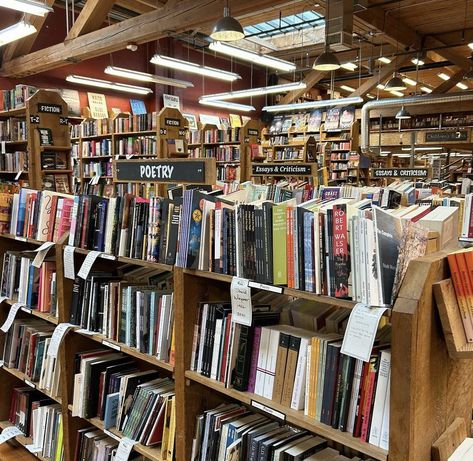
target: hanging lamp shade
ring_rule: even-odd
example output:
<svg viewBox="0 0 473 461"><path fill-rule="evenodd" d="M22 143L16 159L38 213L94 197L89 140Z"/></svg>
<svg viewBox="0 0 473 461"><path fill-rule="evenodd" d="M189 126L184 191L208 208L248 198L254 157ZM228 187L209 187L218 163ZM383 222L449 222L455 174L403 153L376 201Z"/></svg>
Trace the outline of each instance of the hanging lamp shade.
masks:
<svg viewBox="0 0 473 461"><path fill-rule="evenodd" d="M411 114L406 110L404 106L402 106L400 110L397 113L395 117L396 119L400 120L409 119L411 118Z"/></svg>
<svg viewBox="0 0 473 461"><path fill-rule="evenodd" d="M401 91L406 90L407 86L406 85L403 81L400 76L395 73L394 73L392 78L387 82L384 88L387 91Z"/></svg>
<svg viewBox="0 0 473 461"><path fill-rule="evenodd" d="M224 13L223 17L216 22L213 28L212 32L210 36L213 40L219 41L226 42L236 41L244 38L245 36L242 25L234 17L230 16L230 11L228 6L224 6Z"/></svg>
<svg viewBox="0 0 473 461"><path fill-rule="evenodd" d="M332 71L340 69L341 66L339 61L335 54L331 52L327 46L324 52L318 56L314 63L313 68L314 70L323 71Z"/></svg>

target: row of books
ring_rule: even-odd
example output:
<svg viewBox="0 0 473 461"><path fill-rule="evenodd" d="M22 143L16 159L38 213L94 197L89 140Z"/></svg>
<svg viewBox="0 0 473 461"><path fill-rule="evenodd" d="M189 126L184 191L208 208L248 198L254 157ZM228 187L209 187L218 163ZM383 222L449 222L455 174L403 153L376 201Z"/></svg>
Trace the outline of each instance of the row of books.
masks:
<svg viewBox="0 0 473 461"><path fill-rule="evenodd" d="M216 158L217 161L240 161L240 146L217 146L215 147L205 147L203 151L203 158Z"/></svg>
<svg viewBox="0 0 473 461"><path fill-rule="evenodd" d="M83 173L84 177L88 178L106 176L111 177L113 174L113 166L111 160L105 160L101 161L94 161L88 162L83 164Z"/></svg>
<svg viewBox="0 0 473 461"><path fill-rule="evenodd" d="M466 190L464 205L464 211L461 223L461 237L467 239L473 238L473 207L472 203L473 199L473 193L469 193L470 186L471 180L469 184L468 182L468 187L463 188Z"/></svg>
<svg viewBox="0 0 473 461"><path fill-rule="evenodd" d="M130 137L122 139L116 141L115 148L115 155L142 155L157 156L157 140L155 136L140 136L138 137Z"/></svg>
<svg viewBox="0 0 473 461"><path fill-rule="evenodd" d="M21 253L16 253L12 251L8 251L4 253L3 259L2 274L0 283L1 295L6 296L11 300L15 302L20 302L32 309L45 313L49 313L55 316L57 315L57 277L55 261L44 261L38 269L33 264L33 257L29 257L25 256Z"/></svg>
<svg viewBox="0 0 473 461"><path fill-rule="evenodd" d="M105 139L98 141L94 140L90 141L82 141L82 157L108 156L112 154L112 144L110 139Z"/></svg>
<svg viewBox="0 0 473 461"><path fill-rule="evenodd" d="M3 353L3 360L6 367L16 369L25 374L26 377L39 388L49 392L50 395L57 396L59 391L60 368L57 363L56 359L47 355L55 325L48 324L40 320L32 319L16 319L6 335Z"/></svg>
<svg viewBox="0 0 473 461"><path fill-rule="evenodd" d="M240 128L229 128L225 130L217 129L208 129L204 131L204 143L208 143L239 142L240 140Z"/></svg>
<svg viewBox="0 0 473 461"><path fill-rule="evenodd" d="M201 139L200 130L188 130L187 135L187 142L191 144L197 144L201 143Z"/></svg>
<svg viewBox="0 0 473 461"><path fill-rule="evenodd" d="M303 160L303 147L286 147L282 149L275 149L272 160L276 161L295 160Z"/></svg>
<svg viewBox="0 0 473 461"><path fill-rule="evenodd" d="M349 153L344 153L338 152L336 153L332 153L330 156L330 160L333 161L348 160L350 155Z"/></svg>
<svg viewBox="0 0 473 461"><path fill-rule="evenodd" d="M153 370L140 371L138 365L126 355L108 350L96 350L77 353L73 394L72 415L87 418L96 417L103 421L105 429L116 428L125 436L137 441L146 446L151 446L161 443L163 439L166 418L175 418L174 403L174 381L168 378L160 378L157 372ZM100 380L102 384L96 393L92 391ZM174 446L174 434L171 441L171 453ZM175 425L175 421L171 421L171 426Z"/></svg>
<svg viewBox="0 0 473 461"><path fill-rule="evenodd" d="M41 168L44 170L65 170L70 168L68 156L66 152L48 152L44 151L46 152L41 152Z"/></svg>
<svg viewBox="0 0 473 461"><path fill-rule="evenodd" d="M64 455L63 438L63 427L61 410L61 406L30 387L18 387L13 389L10 411L9 421L24 433L28 437L32 438L32 447L34 447L34 452L52 461L62 461Z"/></svg>
<svg viewBox="0 0 473 461"><path fill-rule="evenodd" d="M37 90L37 88L29 85L17 84L14 89L8 90L2 90L0 93L0 105L3 111L7 111L11 110L25 107L26 102Z"/></svg>
<svg viewBox="0 0 473 461"><path fill-rule="evenodd" d="M217 181L234 182L239 182L240 178L240 167L233 165L222 165L217 165Z"/></svg>
<svg viewBox="0 0 473 461"><path fill-rule="evenodd" d="M70 136L72 140L80 138L82 131L82 129L81 124L73 124L75 125L70 124Z"/></svg>
<svg viewBox="0 0 473 461"><path fill-rule="evenodd" d="M108 119L89 119L82 122L80 126L81 128L81 137L87 137L105 135L111 134L112 130L111 123Z"/></svg>
<svg viewBox="0 0 473 461"><path fill-rule="evenodd" d="M0 141L26 141L28 133L27 128L27 124L25 119L19 118L8 118L8 119L0 121Z"/></svg>
<svg viewBox="0 0 473 461"><path fill-rule="evenodd" d="M114 120L114 133L124 133L144 131L155 131L157 128L157 115L156 111L151 113L144 114L138 115L130 115L127 117L119 117Z"/></svg>
<svg viewBox="0 0 473 461"><path fill-rule="evenodd" d="M151 355L165 362L174 364L174 346L173 339L174 323L173 294L161 291L157 285L149 282L156 282L163 278L158 276L149 277L147 282L131 282L107 272L92 272L85 281L79 277L74 280L71 305L70 322L92 332L96 332L108 338L134 348L143 353Z"/></svg>
<svg viewBox="0 0 473 461"><path fill-rule="evenodd" d="M21 151L16 151L11 153L6 153L0 154L0 171L11 172L28 171L28 156L27 152Z"/></svg>
<svg viewBox="0 0 473 461"><path fill-rule="evenodd" d="M336 142L332 141L331 144L331 149L332 151L337 150L350 150L351 148L351 142L349 141L344 141Z"/></svg>
<svg viewBox="0 0 473 461"><path fill-rule="evenodd" d="M213 409L208 410L197 417L191 457L191 461L230 461L234 460L251 461L271 460L276 461L296 461L300 460L315 461L336 461L361 460L357 457L352 458L342 455L335 449L328 447L328 442L319 436L315 436L306 431L270 419L261 414L253 412L247 408L236 404L223 404Z"/></svg>

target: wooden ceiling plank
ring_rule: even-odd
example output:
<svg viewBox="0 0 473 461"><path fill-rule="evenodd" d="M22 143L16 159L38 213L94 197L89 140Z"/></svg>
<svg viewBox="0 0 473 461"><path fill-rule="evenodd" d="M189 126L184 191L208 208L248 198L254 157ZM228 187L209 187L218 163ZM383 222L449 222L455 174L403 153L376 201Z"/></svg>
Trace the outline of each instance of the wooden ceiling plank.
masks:
<svg viewBox="0 0 473 461"><path fill-rule="evenodd" d="M79 15L70 30L65 40L71 40L80 36L100 29L104 23L115 1L116 0L87 0Z"/></svg>
<svg viewBox="0 0 473 461"><path fill-rule="evenodd" d="M3 62L7 61L19 56L27 54L30 52L38 35L42 28L47 18L47 14L43 17L29 14L25 14L25 18L31 25L36 26L37 32L20 40L17 40L7 45L4 51L3 56ZM56 0L46 0L45 4L49 6L53 6Z"/></svg>
<svg viewBox="0 0 473 461"><path fill-rule="evenodd" d="M139 44L149 42L168 36L170 31L178 33L197 28L211 27L213 23L221 17L221 2L217 0L182 0L177 3L177 7L168 7L144 14L58 44L3 63L0 74L5 77L20 77L54 69L74 62L78 62L123 49L131 42ZM253 11L273 7L277 7L285 2L281 0L242 0L232 6L232 14L236 17L249 14Z"/></svg>
<svg viewBox="0 0 473 461"><path fill-rule="evenodd" d="M463 69L459 69L455 74L451 75L450 79L442 82L442 83L435 88L433 89L432 94L442 94L447 92L463 79L463 75L465 74L465 70Z"/></svg>
<svg viewBox="0 0 473 461"><path fill-rule="evenodd" d="M311 70L302 81L306 83L307 87L306 89L295 90L288 93L281 99L280 104L288 104L292 102L300 97L306 92L310 89L314 87L321 79L323 79L327 72L316 71L318 70Z"/></svg>

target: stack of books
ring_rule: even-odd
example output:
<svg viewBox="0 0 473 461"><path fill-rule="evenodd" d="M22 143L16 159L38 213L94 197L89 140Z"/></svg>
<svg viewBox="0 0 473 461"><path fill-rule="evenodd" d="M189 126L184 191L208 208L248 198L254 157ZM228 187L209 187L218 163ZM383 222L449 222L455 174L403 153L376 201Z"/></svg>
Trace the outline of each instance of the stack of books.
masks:
<svg viewBox="0 0 473 461"><path fill-rule="evenodd" d="M157 128L157 115L156 111L151 113L144 114L138 115L130 115L127 117L117 117L114 121L114 133L123 133L145 131L155 131Z"/></svg>

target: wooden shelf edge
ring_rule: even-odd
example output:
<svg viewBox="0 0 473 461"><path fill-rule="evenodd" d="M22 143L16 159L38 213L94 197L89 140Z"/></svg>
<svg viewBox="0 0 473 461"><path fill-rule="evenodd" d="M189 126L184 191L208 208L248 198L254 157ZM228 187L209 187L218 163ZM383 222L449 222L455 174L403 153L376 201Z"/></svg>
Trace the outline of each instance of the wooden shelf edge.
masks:
<svg viewBox="0 0 473 461"><path fill-rule="evenodd" d="M59 319L53 315L49 313L47 313L41 312L35 309L29 308L31 307L26 306L27 310L21 309L24 311L36 317L46 321L57 325L59 323ZM10 299L6 299L4 302L10 306L16 303L17 301Z"/></svg>
<svg viewBox="0 0 473 461"><path fill-rule="evenodd" d="M216 381L202 376L196 372L186 371L185 374L186 378L190 380L222 393L243 403L251 406L252 402L258 402L285 415L287 422L298 426L308 430L316 434L342 444L348 447L365 454L379 461L387 461L388 457L387 451L369 444L361 441L346 432L342 432L327 425L318 422L304 415L302 411L297 411L262 397L258 395L226 388L222 383Z"/></svg>
<svg viewBox="0 0 473 461"><path fill-rule="evenodd" d="M26 449L26 445L28 445L32 444L32 439L28 437L24 436L17 436L15 439L18 443L24 447L26 451L37 458L42 461L50 461L50 459L44 457L37 453L32 453L28 450ZM0 421L0 429L4 430L5 429L14 426L11 422L7 421Z"/></svg>
<svg viewBox="0 0 473 461"><path fill-rule="evenodd" d="M161 451L161 447L148 447L143 445L139 444L134 445L133 449L147 458L152 461L162 461ZM98 418L88 418L78 417L88 422L97 428L103 431L106 431L112 434L117 438L121 439L123 437L121 433L115 428L111 428L107 430L104 429L104 423ZM72 411L72 405L68 405L69 411Z"/></svg>
<svg viewBox="0 0 473 461"><path fill-rule="evenodd" d="M24 242L36 245L41 245L45 243L44 241L40 241L33 239L22 237L17 236L10 234L0 234L0 236L11 240L15 240L17 241Z"/></svg>

